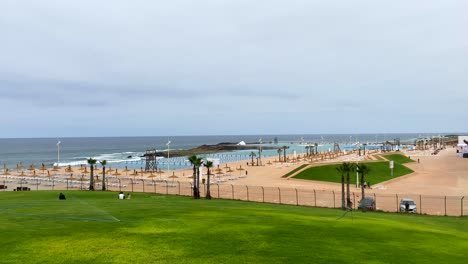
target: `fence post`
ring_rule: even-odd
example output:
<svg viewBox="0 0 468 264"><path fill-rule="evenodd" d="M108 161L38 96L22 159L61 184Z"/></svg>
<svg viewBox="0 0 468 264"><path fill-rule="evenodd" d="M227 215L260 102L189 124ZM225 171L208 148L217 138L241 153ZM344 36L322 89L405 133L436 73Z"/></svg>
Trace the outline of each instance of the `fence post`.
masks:
<svg viewBox="0 0 468 264"><path fill-rule="evenodd" d="M246 184L247 197L247 201L249 201L249 190L247 185Z"/></svg>
<svg viewBox="0 0 468 264"><path fill-rule="evenodd" d="M218 198L219 199L220 198L219 185L220 184L217 184Z"/></svg>
<svg viewBox="0 0 468 264"><path fill-rule="evenodd" d="M52 182L52 190L54 190L55 183L55 179L53 177Z"/></svg>
<svg viewBox="0 0 468 264"><path fill-rule="evenodd" d="M132 192L134 192L134 184L133 179L130 179L131 184L132 188L131 186Z"/></svg>
<svg viewBox="0 0 468 264"><path fill-rule="evenodd" d="M421 195L419 195L420 201L420 214L424 213L422 211L422 199Z"/></svg>
<svg viewBox="0 0 468 264"><path fill-rule="evenodd" d="M153 178L152 180L154 191L155 194L156 192L156 184Z"/></svg>
<svg viewBox="0 0 468 264"><path fill-rule="evenodd" d="M445 195L444 198L444 205L445 209L444 207L445 211L444 209L445 213L445 216L447 216L447 199Z"/></svg>
<svg viewBox="0 0 468 264"><path fill-rule="evenodd" d="M278 187L279 193L279 204L281 204L281 192L280 187Z"/></svg>
<svg viewBox="0 0 468 264"><path fill-rule="evenodd" d="M178 194L180 197L180 183L181 182L177 181L178 187Z"/></svg>
<svg viewBox="0 0 468 264"><path fill-rule="evenodd" d="M398 194L396 194L396 210L397 208L396 212L399 212L398 196Z"/></svg>
<svg viewBox="0 0 468 264"><path fill-rule="evenodd" d="M296 205L298 206L299 205L298 198L298 192L297 188L295 188L296 198Z"/></svg>
<svg viewBox="0 0 468 264"><path fill-rule="evenodd" d="M145 191L145 184L144 179L141 179L143 187L142 185L143 194Z"/></svg>
<svg viewBox="0 0 468 264"><path fill-rule="evenodd" d="M232 200L234 200L234 187L231 183L232 195Z"/></svg>
<svg viewBox="0 0 468 264"><path fill-rule="evenodd" d="M313 192L314 190L314 201L315 207L317 207L316 196L316 192L314 188Z"/></svg>
<svg viewBox="0 0 468 264"><path fill-rule="evenodd" d="M166 184L166 195L168 195L168 184L167 180L164 180Z"/></svg>
<svg viewBox="0 0 468 264"><path fill-rule="evenodd" d="M66 186L67 190L70 188L69 187L69 183L68 185L69 180L67 178L66 183L67 188Z"/></svg>
<svg viewBox="0 0 468 264"><path fill-rule="evenodd" d="M377 204L376 195L374 192L373 197L374 195L374 201L375 205L373 206L375 206L374 210L377 210Z"/></svg>
<svg viewBox="0 0 468 264"><path fill-rule="evenodd" d="M461 199L461 216L463 216L464 212L463 213L464 210L463 205L464 195Z"/></svg>
<svg viewBox="0 0 468 264"><path fill-rule="evenodd" d="M336 208L336 201L335 194L334 190L332 190L333 196L333 208Z"/></svg>
<svg viewBox="0 0 468 264"><path fill-rule="evenodd" d="M356 203L355 194L353 191L353 204L354 208L353 209L357 208L356 207Z"/></svg>
<svg viewBox="0 0 468 264"><path fill-rule="evenodd" d="M121 183L121 179L118 179L119 185L119 192L121 192L121 185L122 187Z"/></svg>
<svg viewBox="0 0 468 264"><path fill-rule="evenodd" d="M264 191L264 187L262 186L261 185L262 191L262 200L263 204L265 201Z"/></svg>

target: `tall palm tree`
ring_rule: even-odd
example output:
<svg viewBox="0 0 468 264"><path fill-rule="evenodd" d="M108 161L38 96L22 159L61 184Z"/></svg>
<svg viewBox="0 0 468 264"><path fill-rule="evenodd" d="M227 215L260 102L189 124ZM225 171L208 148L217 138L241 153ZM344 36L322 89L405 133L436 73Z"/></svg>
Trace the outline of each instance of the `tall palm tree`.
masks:
<svg viewBox="0 0 468 264"><path fill-rule="evenodd" d="M105 177L107 161L106 160L102 160L103 161L100 161L101 166L102 164L102 191L105 191L106 189L106 184Z"/></svg>
<svg viewBox="0 0 468 264"><path fill-rule="evenodd" d="M309 156L309 151L310 147L308 145L305 147L306 151L306 155Z"/></svg>
<svg viewBox="0 0 468 264"><path fill-rule="evenodd" d="M255 152L252 151L249 155L251 158L251 163L252 167L254 164L254 157L256 157L256 156Z"/></svg>
<svg viewBox="0 0 468 264"><path fill-rule="evenodd" d="M211 199L210 186L210 168L214 167L213 166L213 162L211 161L206 161L204 164L204 165L207 169L207 180L206 195L206 199Z"/></svg>
<svg viewBox="0 0 468 264"><path fill-rule="evenodd" d="M281 162L281 156L282 150L280 147L277 151L279 156L279 158L278 162Z"/></svg>
<svg viewBox="0 0 468 264"><path fill-rule="evenodd" d="M356 168L358 172L361 176L360 178L361 182L361 191L362 199L366 198L365 197L364 183L365 179L365 175L369 173L370 169L369 168L366 164L360 164L356 166Z"/></svg>
<svg viewBox="0 0 468 264"><path fill-rule="evenodd" d="M94 165L96 164L97 160L92 158L89 158L87 161L87 162L90 166L90 183L89 190L94 191Z"/></svg>
<svg viewBox="0 0 468 264"><path fill-rule="evenodd" d="M286 163L286 149L290 148L288 146L284 146L282 147L283 149L284 160Z"/></svg>
<svg viewBox="0 0 468 264"><path fill-rule="evenodd" d="M346 209L345 196L345 183L344 174L346 173L346 169L344 164L340 164L336 169L341 175L341 196L342 206L341 206L344 211Z"/></svg>
<svg viewBox="0 0 468 264"><path fill-rule="evenodd" d="M354 164L347 162L342 163L344 171L346 174L346 187L347 191L346 198L347 203L346 204L347 208L351 208L352 207L351 203L350 194L350 173L354 171Z"/></svg>
<svg viewBox="0 0 468 264"><path fill-rule="evenodd" d="M197 155L193 155L188 158L188 159L191 164L192 164L193 168L193 198L196 199L200 199L199 179L199 168L202 164L203 162L201 158L196 156Z"/></svg>

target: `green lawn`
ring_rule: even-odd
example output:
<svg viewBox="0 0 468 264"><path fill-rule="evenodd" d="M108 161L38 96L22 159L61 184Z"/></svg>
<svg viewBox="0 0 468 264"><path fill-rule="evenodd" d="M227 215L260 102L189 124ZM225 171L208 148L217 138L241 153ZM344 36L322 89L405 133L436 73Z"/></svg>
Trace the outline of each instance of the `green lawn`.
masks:
<svg viewBox="0 0 468 264"><path fill-rule="evenodd" d="M468 249L468 218L445 217L369 212L352 212L338 220L343 212L337 209L326 209L223 200L193 200L188 197L168 196L134 193L131 200L116 200L117 193L108 192L66 191L67 201L57 200L57 192L44 191L40 192L0 192L0 263L155 263L403 263L466 263L466 253Z"/></svg>
<svg viewBox="0 0 468 264"><path fill-rule="evenodd" d="M396 163L403 164L412 162L416 162L415 161L411 159L404 155L398 154L390 154L388 155L384 155L385 158L389 160L393 160Z"/></svg>
<svg viewBox="0 0 468 264"><path fill-rule="evenodd" d="M394 164L394 173L392 178L390 175L391 173L388 160L383 162L370 162L364 163L369 167L370 171L369 174L365 176L366 181L371 183L371 185L385 181L408 174L413 172L412 170L396 162ZM334 164L330 165L326 165L322 166L312 167L301 172L292 178L314 180L321 181L334 182L341 183L341 174L338 173L336 169L340 164ZM356 174L355 172L351 174L351 183L356 184Z"/></svg>

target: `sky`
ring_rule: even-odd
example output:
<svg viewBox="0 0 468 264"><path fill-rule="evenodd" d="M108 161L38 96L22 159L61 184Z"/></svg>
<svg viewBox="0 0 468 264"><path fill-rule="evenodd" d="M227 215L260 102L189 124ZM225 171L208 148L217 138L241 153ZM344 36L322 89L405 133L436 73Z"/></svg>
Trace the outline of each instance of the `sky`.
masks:
<svg viewBox="0 0 468 264"><path fill-rule="evenodd" d="M388 133L467 132L468 70L468 1L464 0L323 1L315 0L173 0L169 1L151 0L54 0L0 0L0 138L22 137L163 136L194 135Z"/></svg>

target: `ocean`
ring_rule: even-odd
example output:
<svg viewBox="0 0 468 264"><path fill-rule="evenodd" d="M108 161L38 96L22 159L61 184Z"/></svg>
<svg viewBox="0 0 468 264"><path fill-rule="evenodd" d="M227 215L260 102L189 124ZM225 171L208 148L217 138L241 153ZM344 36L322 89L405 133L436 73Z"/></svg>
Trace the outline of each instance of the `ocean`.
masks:
<svg viewBox="0 0 468 264"><path fill-rule="evenodd" d="M158 150L168 150L166 143L170 140L169 150L193 148L205 144L217 144L223 142L237 143L243 141L247 143L258 143L261 138L264 146L274 145L275 137L278 141L278 147L285 145L289 147L287 154L295 153L300 154L306 152L305 145L318 142L320 151L325 151L333 148L333 143L338 142L342 148L349 148L354 145L365 143L372 145L379 142L392 141L397 138L403 143L412 143L417 138L423 136L428 137L432 135L427 134L413 133L411 134L343 134L279 135L236 135L214 136L185 136L163 137L123 137L51 138L0 139L0 164L5 165L13 170L20 161L25 167L33 164L38 167L43 163L50 168L59 161L58 166L86 164L86 159L92 157L101 160L107 160L109 166L113 168L121 168L126 167L138 169L145 166L142 156L147 148L154 148ZM219 159L221 163L250 159L251 150L212 154L204 156ZM191 166L184 157L158 158L158 166L164 169L177 169ZM262 157L278 156L277 150L263 150ZM58 150L57 141L61 141L59 152Z"/></svg>

